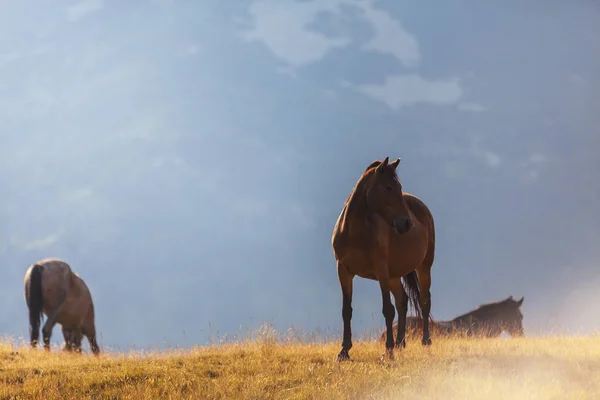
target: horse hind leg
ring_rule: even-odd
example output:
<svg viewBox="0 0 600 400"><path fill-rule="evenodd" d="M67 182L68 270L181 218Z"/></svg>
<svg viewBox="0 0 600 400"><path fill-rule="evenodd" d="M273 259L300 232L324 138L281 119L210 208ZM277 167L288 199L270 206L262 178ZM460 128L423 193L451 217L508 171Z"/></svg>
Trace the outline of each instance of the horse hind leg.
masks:
<svg viewBox="0 0 600 400"><path fill-rule="evenodd" d="M55 308L52 312L50 312L44 325L42 330L44 345L45 350L50 351L50 341L53 328L56 323L59 316L64 306L66 298L66 294L63 292L60 299L59 306Z"/></svg>
<svg viewBox="0 0 600 400"><path fill-rule="evenodd" d="M338 276L342 292L342 307L343 329L343 337L342 348L337 357L338 361L350 360L349 351L352 347L352 337L351 330L352 308L353 282L353 276L349 274L346 268L338 262L337 268L338 272Z"/></svg>
<svg viewBox="0 0 600 400"><path fill-rule="evenodd" d="M428 346L432 344L429 326L431 307L431 292L430 294L431 281L430 266L425 266L417 271L420 296L420 302L422 313L423 328L422 345L424 346Z"/></svg>
<svg viewBox="0 0 600 400"><path fill-rule="evenodd" d="M406 335L406 320L408 309L408 297L400 279L391 282L391 290L394 297L396 307L398 315L397 328L397 334L395 344L396 349L406 347L405 333Z"/></svg>

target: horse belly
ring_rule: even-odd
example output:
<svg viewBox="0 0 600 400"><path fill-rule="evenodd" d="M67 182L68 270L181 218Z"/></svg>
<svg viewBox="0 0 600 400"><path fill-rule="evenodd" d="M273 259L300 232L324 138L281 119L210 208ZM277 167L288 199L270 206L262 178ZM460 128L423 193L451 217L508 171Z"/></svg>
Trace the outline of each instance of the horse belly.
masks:
<svg viewBox="0 0 600 400"><path fill-rule="evenodd" d="M83 322L84 313L82 307L82 302L78 301L80 299L74 298L68 298L65 302L56 321L62 325L69 326L79 325Z"/></svg>

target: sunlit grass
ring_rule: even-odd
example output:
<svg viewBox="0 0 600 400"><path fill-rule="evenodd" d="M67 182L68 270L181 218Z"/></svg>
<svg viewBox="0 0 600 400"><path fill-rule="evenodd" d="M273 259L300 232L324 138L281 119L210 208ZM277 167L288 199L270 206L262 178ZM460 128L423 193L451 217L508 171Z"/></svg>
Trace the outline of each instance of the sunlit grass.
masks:
<svg viewBox="0 0 600 400"><path fill-rule="evenodd" d="M265 328L255 338L188 350L157 352L152 354L130 353L126 354L104 353L98 358L88 355L73 355L54 350L51 354L6 342L0 345L0 398L75 398L116 398L273 399L510 399L587 399L600 398L600 336L557 337L510 339L483 339L437 338L431 348L422 348L419 340L411 339L406 349L396 353L396 360L381 362L383 347L380 343L356 341L351 352L352 361L340 364L334 361L340 343L321 343L299 337L281 336Z"/></svg>

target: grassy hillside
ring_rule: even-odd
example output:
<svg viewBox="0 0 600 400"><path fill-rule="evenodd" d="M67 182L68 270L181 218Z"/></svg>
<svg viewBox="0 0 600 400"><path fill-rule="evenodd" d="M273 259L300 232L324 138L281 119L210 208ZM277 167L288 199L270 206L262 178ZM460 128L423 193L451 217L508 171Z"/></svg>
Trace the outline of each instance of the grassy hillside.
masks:
<svg viewBox="0 0 600 400"><path fill-rule="evenodd" d="M356 342L351 352L354 361L339 364L333 360L339 349L339 344L310 344L295 342L281 343L268 338L178 352L158 353L150 355L130 354L104 354L97 359L89 355L77 356L55 351L50 354L8 344L0 345L0 399L17 398L74 398L78 399L97 398L173 399L180 398L209 399L504 399L600 399L600 336L588 337L572 337L476 340L454 339L437 339L431 348L425 350L415 339L391 362L380 362L383 346L374 342Z"/></svg>

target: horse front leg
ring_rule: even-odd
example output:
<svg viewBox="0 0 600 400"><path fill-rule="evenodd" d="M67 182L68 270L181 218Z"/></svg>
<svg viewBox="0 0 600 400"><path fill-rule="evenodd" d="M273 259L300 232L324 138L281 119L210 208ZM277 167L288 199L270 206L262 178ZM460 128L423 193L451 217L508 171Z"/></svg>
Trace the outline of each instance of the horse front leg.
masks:
<svg viewBox="0 0 600 400"><path fill-rule="evenodd" d="M402 283L401 279L391 281L391 290L394 297L396 307L398 315L397 326L397 334L395 344L396 349L406 347L405 333L406 335L406 319L408 308L408 297Z"/></svg>
<svg viewBox="0 0 600 400"><path fill-rule="evenodd" d="M342 307L343 329L343 337L342 348L337 357L337 361L345 361L350 359L349 351L352 347L351 320L352 318L352 304L353 282L353 275L349 274L346 268L338 262L337 268L338 272L338 276L342 292Z"/></svg>
<svg viewBox="0 0 600 400"><path fill-rule="evenodd" d="M388 262L388 243L387 238L380 238L375 247L371 252L371 261L376 273L377 279L380 285L382 297L382 313L384 317L386 326L386 351L382 358L386 357L393 359L394 342L393 331L393 323L395 315L395 309L391 301L391 280L389 275Z"/></svg>
<svg viewBox="0 0 600 400"><path fill-rule="evenodd" d="M65 344L63 348L63 351L67 352L71 352L73 349L73 334L72 330L68 329L66 329L63 325L61 328Z"/></svg>
<svg viewBox="0 0 600 400"><path fill-rule="evenodd" d="M382 295L382 313L385 319L386 329L386 352L384 355L392 359L394 358L393 353L394 348L393 327L393 323L395 315L395 309L391 301L390 287L389 280L383 279L379 281Z"/></svg>

